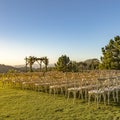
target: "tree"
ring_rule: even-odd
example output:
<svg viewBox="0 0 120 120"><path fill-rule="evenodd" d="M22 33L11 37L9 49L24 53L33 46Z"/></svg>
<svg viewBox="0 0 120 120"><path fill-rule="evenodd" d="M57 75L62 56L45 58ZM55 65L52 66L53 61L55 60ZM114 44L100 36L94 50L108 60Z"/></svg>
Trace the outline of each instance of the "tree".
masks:
<svg viewBox="0 0 120 120"><path fill-rule="evenodd" d="M101 64L99 66L100 69L120 69L120 36L116 36L115 38L114 36L114 40L112 39L109 41L108 45L107 45L104 47L102 49L103 56L101 58Z"/></svg>
<svg viewBox="0 0 120 120"><path fill-rule="evenodd" d="M78 63L75 61L70 61L68 65L68 71L71 72L78 72Z"/></svg>
<svg viewBox="0 0 120 120"><path fill-rule="evenodd" d="M88 70L93 70L98 69L99 63L100 63L98 59L94 58L92 59L88 59L83 63L86 63L86 66Z"/></svg>
<svg viewBox="0 0 120 120"><path fill-rule="evenodd" d="M63 54L60 58L59 56L57 63L55 64L55 68L56 70L65 72L69 71L70 67L70 60L68 56L64 55Z"/></svg>

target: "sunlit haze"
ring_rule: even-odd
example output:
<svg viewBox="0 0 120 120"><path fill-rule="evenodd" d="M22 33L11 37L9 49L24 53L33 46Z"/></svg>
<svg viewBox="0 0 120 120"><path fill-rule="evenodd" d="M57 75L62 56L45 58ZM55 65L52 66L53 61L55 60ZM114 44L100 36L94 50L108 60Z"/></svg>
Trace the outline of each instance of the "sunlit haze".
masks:
<svg viewBox="0 0 120 120"><path fill-rule="evenodd" d="M66 54L72 60L77 61L81 61L92 58L96 58L100 59L101 54L102 56L101 48L108 44L108 41L118 35L120 35L120 17L119 13L120 9L119 4L120 6L120 0L0 0L0 64L12 65L16 65L25 64L24 58L30 56L41 57L48 56L50 64L57 62L58 57Z"/></svg>

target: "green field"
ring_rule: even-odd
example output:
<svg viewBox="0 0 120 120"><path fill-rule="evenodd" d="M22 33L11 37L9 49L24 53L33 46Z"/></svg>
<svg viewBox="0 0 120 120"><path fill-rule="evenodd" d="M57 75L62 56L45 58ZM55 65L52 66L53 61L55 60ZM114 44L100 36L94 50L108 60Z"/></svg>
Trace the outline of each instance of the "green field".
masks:
<svg viewBox="0 0 120 120"><path fill-rule="evenodd" d="M0 85L0 120L120 120L120 104L112 103L109 105L99 104L99 108L96 108L96 106L95 102L92 102L89 106L88 103L79 99L76 99L74 105L73 102L72 96L68 101L67 98L65 96L61 95L51 95L47 93L40 92L36 92L31 90L22 90L17 88L15 89L8 87L2 88Z"/></svg>

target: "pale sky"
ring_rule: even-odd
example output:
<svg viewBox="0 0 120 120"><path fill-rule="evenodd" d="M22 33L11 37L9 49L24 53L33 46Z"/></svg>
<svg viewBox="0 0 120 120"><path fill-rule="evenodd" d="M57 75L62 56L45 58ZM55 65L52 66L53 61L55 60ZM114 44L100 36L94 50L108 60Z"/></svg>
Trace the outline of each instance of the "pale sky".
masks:
<svg viewBox="0 0 120 120"><path fill-rule="evenodd" d="M96 58L100 59L101 54L102 56L101 48L108 44L109 40L113 38L117 35L120 35L120 0L0 0L0 64L13 65L25 64L24 58L29 56L42 57L47 56L49 59L49 63L56 63L58 59L61 55L66 55L72 60L78 61L82 61L91 58Z"/></svg>

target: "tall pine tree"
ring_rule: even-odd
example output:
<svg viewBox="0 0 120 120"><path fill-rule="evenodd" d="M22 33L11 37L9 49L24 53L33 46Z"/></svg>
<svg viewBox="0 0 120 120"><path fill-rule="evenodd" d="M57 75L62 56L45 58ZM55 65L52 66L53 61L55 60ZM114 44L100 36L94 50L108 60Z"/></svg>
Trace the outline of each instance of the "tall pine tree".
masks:
<svg viewBox="0 0 120 120"><path fill-rule="evenodd" d="M120 36L116 36L116 38L115 36L113 40L112 38L109 42L109 44L102 48L103 57L102 55L101 59L101 63L99 67L101 68L99 69L114 69L119 70L120 68Z"/></svg>

